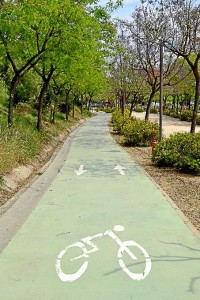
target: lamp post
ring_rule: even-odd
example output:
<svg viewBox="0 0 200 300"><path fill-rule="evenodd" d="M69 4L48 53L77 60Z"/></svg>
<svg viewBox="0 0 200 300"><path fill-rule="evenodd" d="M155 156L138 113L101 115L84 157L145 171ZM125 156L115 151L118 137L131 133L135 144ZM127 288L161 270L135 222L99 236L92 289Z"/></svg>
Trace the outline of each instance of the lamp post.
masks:
<svg viewBox="0 0 200 300"><path fill-rule="evenodd" d="M162 139L162 129L163 125L162 127L163 111L163 49L164 49L163 45L163 41L161 39L160 42L160 91L159 108L159 141L163 140Z"/></svg>

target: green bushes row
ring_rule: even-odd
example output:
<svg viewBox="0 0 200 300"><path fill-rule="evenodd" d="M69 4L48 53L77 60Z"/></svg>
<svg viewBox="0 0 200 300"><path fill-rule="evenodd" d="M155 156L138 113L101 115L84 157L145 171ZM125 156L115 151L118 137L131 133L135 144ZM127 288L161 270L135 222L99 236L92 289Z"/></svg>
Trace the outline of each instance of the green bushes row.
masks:
<svg viewBox="0 0 200 300"><path fill-rule="evenodd" d="M193 112L190 110L185 110L181 112L179 116L180 120L182 121L186 121L191 122L192 120Z"/></svg>
<svg viewBox="0 0 200 300"><path fill-rule="evenodd" d="M115 109L116 108L104 108L103 111L107 113L113 113Z"/></svg>
<svg viewBox="0 0 200 300"><path fill-rule="evenodd" d="M150 110L150 113L153 114L158 114L158 109L156 107L152 107Z"/></svg>
<svg viewBox="0 0 200 300"><path fill-rule="evenodd" d="M136 112L145 112L145 109L143 107L139 106L138 106L133 110ZM150 110L150 113L153 114L157 114L158 113L158 109L156 107L152 107Z"/></svg>
<svg viewBox="0 0 200 300"><path fill-rule="evenodd" d="M136 112L144 112L145 110L143 107L139 106L138 106L133 110Z"/></svg>
<svg viewBox="0 0 200 300"><path fill-rule="evenodd" d="M113 113L111 121L112 121L114 130L123 135L125 144L131 146L150 146L152 140L154 139L158 139L159 133L159 127L158 123L149 121L146 121L130 117L130 112L127 108L125 111L125 115L123 116L120 110L116 109Z"/></svg>
<svg viewBox="0 0 200 300"><path fill-rule="evenodd" d="M170 116L174 118L178 118L182 121L184 121L191 122L192 120L193 112L190 110L184 110L180 113L177 113L176 111L168 109L165 109L163 112L164 115ZM197 118L197 125L200 125L200 115L198 115Z"/></svg>
<svg viewBox="0 0 200 300"><path fill-rule="evenodd" d="M120 109L115 109L112 115L111 122L113 123L113 127L114 131L117 131L118 133L122 133L123 127L124 126L126 122L128 122L129 119L132 119L132 117L130 117L130 113L129 109L125 109L124 117Z"/></svg>
<svg viewBox="0 0 200 300"><path fill-rule="evenodd" d="M152 157L152 161L156 163L157 165L162 166L166 166L175 167L185 172L190 173L196 173L200 172L200 133L193 134L189 133L177 133L162 141L155 147L154 153Z"/></svg>

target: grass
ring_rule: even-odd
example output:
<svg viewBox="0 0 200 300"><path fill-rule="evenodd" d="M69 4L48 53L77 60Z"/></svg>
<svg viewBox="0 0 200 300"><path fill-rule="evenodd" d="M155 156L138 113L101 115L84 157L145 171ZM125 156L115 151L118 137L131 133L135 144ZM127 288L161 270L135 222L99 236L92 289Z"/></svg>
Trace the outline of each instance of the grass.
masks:
<svg viewBox="0 0 200 300"><path fill-rule="evenodd" d="M43 126L42 130L38 132L36 128L37 116L34 110L26 109L20 109L19 111L15 110L14 115L13 125L11 128L7 127L7 116L2 114L0 116L0 179L3 174L11 171L15 167L20 164L25 164L29 162L37 155L41 152L42 148L48 144L52 139L62 133L67 131L67 129L76 123L78 119L85 117L87 113L82 117L78 108L76 108L76 117L74 120L71 116L68 122L66 122L64 114L58 113L55 124L51 124L49 121L49 117L48 113L43 116ZM0 184L1 186L1 179Z"/></svg>

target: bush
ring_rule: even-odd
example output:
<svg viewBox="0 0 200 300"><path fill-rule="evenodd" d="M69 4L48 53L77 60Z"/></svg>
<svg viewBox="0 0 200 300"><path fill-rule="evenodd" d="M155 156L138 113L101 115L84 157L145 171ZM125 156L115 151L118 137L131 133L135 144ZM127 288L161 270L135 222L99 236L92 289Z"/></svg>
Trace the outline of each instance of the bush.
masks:
<svg viewBox="0 0 200 300"><path fill-rule="evenodd" d="M19 102L16 107L16 111L19 113L24 113L22 114L27 113L31 113L33 109L33 108L30 103L24 102Z"/></svg>
<svg viewBox="0 0 200 300"><path fill-rule="evenodd" d="M173 111L169 109L164 109L163 111L163 115L170 116L170 113Z"/></svg>
<svg viewBox="0 0 200 300"><path fill-rule="evenodd" d="M161 166L169 166L176 167L185 172L190 173L192 172L197 174L200 170L200 133L195 134L187 133L177 133L162 141L155 147L154 154L151 159L158 165Z"/></svg>
<svg viewBox="0 0 200 300"><path fill-rule="evenodd" d="M186 121L191 122L192 120L193 112L190 110L185 110L181 112L180 115L180 120L182 121Z"/></svg>
<svg viewBox="0 0 200 300"><path fill-rule="evenodd" d="M134 118L131 118L133 119L129 119L124 125L123 128L122 133L124 136L124 143L130 146L150 146L152 140L156 139L157 141L159 134L159 126L157 122L146 121Z"/></svg>
<svg viewBox="0 0 200 300"><path fill-rule="evenodd" d="M158 112L158 109L154 107L150 109L150 113L155 114L159 113Z"/></svg>
<svg viewBox="0 0 200 300"><path fill-rule="evenodd" d="M137 112L144 112L145 111L144 108L143 108L139 106L135 108L134 111Z"/></svg>
<svg viewBox="0 0 200 300"><path fill-rule="evenodd" d="M170 112L170 117L175 118L179 118L179 114L177 112L173 111Z"/></svg>
<svg viewBox="0 0 200 300"><path fill-rule="evenodd" d="M103 111L107 113L113 113L115 110L115 108L105 108Z"/></svg>
<svg viewBox="0 0 200 300"><path fill-rule="evenodd" d="M132 119L132 117L130 117L130 111L127 109L125 109L125 113L124 117L120 109L115 109L112 115L111 122L113 123L113 127L114 131L118 131L116 132L121 133L123 129L124 124L130 120L128 119Z"/></svg>

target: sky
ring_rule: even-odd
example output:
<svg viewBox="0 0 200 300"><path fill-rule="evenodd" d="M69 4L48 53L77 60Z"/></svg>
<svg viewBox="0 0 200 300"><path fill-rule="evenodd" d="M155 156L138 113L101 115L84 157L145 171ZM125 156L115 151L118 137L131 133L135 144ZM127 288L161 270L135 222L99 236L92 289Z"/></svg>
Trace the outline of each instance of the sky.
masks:
<svg viewBox="0 0 200 300"><path fill-rule="evenodd" d="M112 15L113 18L128 19L130 20L131 19L131 15L134 10L136 6L140 4L140 0L124 0L123 3L123 7L116 10ZM99 3L99 4L103 5L107 3L107 1L105 0L100 0Z"/></svg>
<svg viewBox="0 0 200 300"><path fill-rule="evenodd" d="M121 19L131 19L131 15L134 10L136 6L140 4L140 0L124 0L123 6L124 7L120 8L112 14L112 17L117 17Z"/></svg>
<svg viewBox="0 0 200 300"><path fill-rule="evenodd" d="M140 0L124 0L123 3L123 7L115 11L112 15L113 18L117 18L130 20L131 19L131 15L137 5L138 6L140 4ZM107 3L109 1L103 0L99 0L99 4L103 5ZM195 4L200 4L200 0L196 0Z"/></svg>

